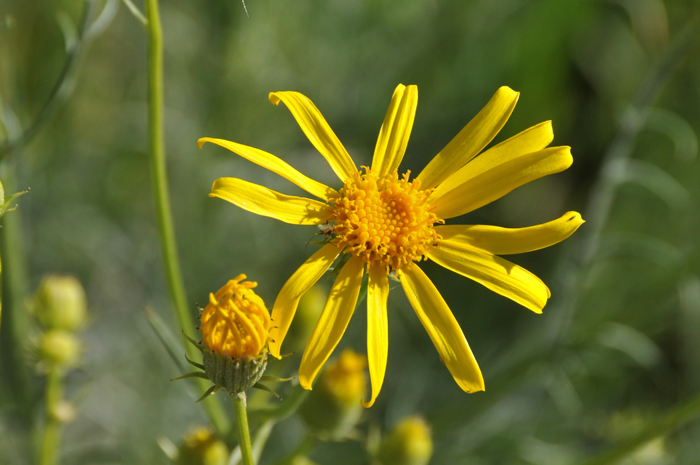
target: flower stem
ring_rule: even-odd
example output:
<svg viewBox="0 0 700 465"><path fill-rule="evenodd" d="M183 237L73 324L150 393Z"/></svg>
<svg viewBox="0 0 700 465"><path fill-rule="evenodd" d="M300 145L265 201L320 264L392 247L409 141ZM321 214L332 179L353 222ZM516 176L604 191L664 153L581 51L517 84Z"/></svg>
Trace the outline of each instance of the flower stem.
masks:
<svg viewBox="0 0 700 465"><path fill-rule="evenodd" d="M247 416L247 402L245 392L231 395L232 400L235 413L239 440L239 444L242 456L243 462L246 465L254 465L250 435Z"/></svg>
<svg viewBox="0 0 700 465"><path fill-rule="evenodd" d="M13 212L3 217L0 232L0 245L2 249L4 262L3 283L3 303L2 326L0 334L0 352L4 368L3 381L7 383L17 403L25 410L32 408L32 388L31 375L23 356L23 350L16 350L26 342L30 326L30 315L26 310L25 303L28 293L26 262L20 212ZM1 169L6 192L16 192L16 172L13 160L4 160Z"/></svg>
<svg viewBox="0 0 700 465"><path fill-rule="evenodd" d="M63 379L61 374L58 369L52 368L48 373L45 397L45 422L41 448L40 465L56 465L57 461L61 435L62 425L60 421L55 415L55 411L62 399L63 393Z"/></svg>
<svg viewBox="0 0 700 465"><path fill-rule="evenodd" d="M588 461L583 465L611 465L617 463L629 454L656 438L663 436L682 426L686 423L700 415L700 391L687 401L681 404L668 412L657 421L648 423L650 424L639 433L626 442Z"/></svg>
<svg viewBox="0 0 700 465"><path fill-rule="evenodd" d="M194 320L188 309L187 300L177 254L176 242L170 206L165 158L163 76L163 37L157 0L146 0L145 9L148 20L148 92L149 124L148 131L151 173L162 256L167 284L177 320L183 331L190 332L194 326ZM212 423L219 433L225 433L228 423L216 398L212 396L203 402L206 411ZM183 340L189 358L195 358L198 353L197 349ZM200 388L207 389L205 380L197 380Z"/></svg>

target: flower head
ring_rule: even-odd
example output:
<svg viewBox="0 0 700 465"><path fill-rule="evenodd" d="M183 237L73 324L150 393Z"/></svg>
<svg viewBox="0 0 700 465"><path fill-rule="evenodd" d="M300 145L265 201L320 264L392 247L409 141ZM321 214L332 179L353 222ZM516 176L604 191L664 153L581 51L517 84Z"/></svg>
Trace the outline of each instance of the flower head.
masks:
<svg viewBox="0 0 700 465"><path fill-rule="evenodd" d="M365 371L367 364L367 358L349 349L345 349L337 359L329 363L321 374L317 387L308 397L299 410L301 416L309 427L316 433L341 440L355 427L361 416L362 408L358 402L362 397L365 391L367 382Z"/></svg>
<svg viewBox="0 0 700 465"><path fill-rule="evenodd" d="M340 255L343 264L305 350L299 372L300 384L310 390L314 379L342 337L356 305L364 273L368 274L367 313L368 323L367 352L373 393L366 406L372 406L381 388L386 367L388 344L387 302L390 274L398 278L413 308L454 379L468 393L485 389L483 377L458 323L437 289L416 263L428 259L473 280L539 314L551 294L544 283L528 271L498 256L521 253L547 247L568 238L583 222L579 214L571 211L554 221L531 227L512 229L478 225L445 225L445 220L464 215L503 196L514 189L535 179L567 169L573 163L569 147L547 147L553 140L551 121L538 124L481 153L507 121L520 95L508 87L501 87L474 119L412 180L408 171L400 175L399 167L407 146L417 106L417 87L399 85L395 90L376 145L371 166L359 170L314 104L304 95L294 92L277 92L269 94L272 104L285 103L311 142L326 159L343 184L339 191L309 178L280 159L261 150L220 139L203 138L197 142L200 147L207 142L218 144L280 175L319 199L288 196L237 178L220 178L214 182L210 196L222 198L248 211L292 224L320 226L328 238L325 245L302 264L281 289L273 307L270 352L277 357L302 295L313 286Z"/></svg>
<svg viewBox="0 0 700 465"><path fill-rule="evenodd" d="M378 461L383 464L402 465L427 465L430 461L433 451L432 435L429 425L422 418L413 416L404 419L397 424L383 440L380 447L378 455Z"/></svg>
<svg viewBox="0 0 700 465"><path fill-rule="evenodd" d="M261 354L267 345L270 327L270 315L263 301L252 289L258 285L254 282L244 281L247 275L241 274L221 288L216 294L210 294L209 302L202 312L200 317L201 323L202 343L212 351L235 359L247 359L256 357Z"/></svg>
<svg viewBox="0 0 700 465"><path fill-rule="evenodd" d="M269 390L267 387L258 383L262 376L267 365L267 347L271 321L269 313L262 299L252 290L258 283L245 281L246 275L242 274L225 284L216 294L210 294L209 302L200 314L202 338L201 342L196 342L185 335L202 353L202 365L187 359L189 363L204 371L190 373L173 380L194 377L209 379L214 384L197 402L222 389L232 394L240 393L251 387Z"/></svg>

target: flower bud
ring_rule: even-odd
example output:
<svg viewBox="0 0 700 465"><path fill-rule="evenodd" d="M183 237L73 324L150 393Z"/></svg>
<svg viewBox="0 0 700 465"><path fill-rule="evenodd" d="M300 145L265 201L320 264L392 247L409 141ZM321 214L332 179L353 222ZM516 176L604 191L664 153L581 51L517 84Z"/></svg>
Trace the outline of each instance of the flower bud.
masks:
<svg viewBox="0 0 700 465"><path fill-rule="evenodd" d="M386 438L382 441L377 458L384 465L427 465L432 455L433 447L430 428L428 424L420 417L408 417L397 424L390 432Z"/></svg>
<svg viewBox="0 0 700 465"><path fill-rule="evenodd" d="M316 385L300 409L300 413L310 429L318 433L326 434L333 438L341 438L348 434L357 423L363 410L360 402L365 392L367 381L364 370L367 365L366 357L356 353L350 349L345 349L337 360L326 367Z"/></svg>
<svg viewBox="0 0 700 465"><path fill-rule="evenodd" d="M227 465L229 452L225 443L216 437L212 431L203 427L199 427L188 432L179 448L176 461L176 465Z"/></svg>
<svg viewBox="0 0 700 465"><path fill-rule="evenodd" d="M34 308L37 317L44 327L48 329L76 330L84 324L87 316L87 308L85 292L80 282L72 276L65 276L49 275L42 280L34 299Z"/></svg>
<svg viewBox="0 0 700 465"><path fill-rule="evenodd" d="M80 343L74 334L68 331L58 329L54 329L42 334L37 347L37 354L41 362L51 367L64 368L74 366L77 362L80 355L81 347Z"/></svg>
<svg viewBox="0 0 700 465"><path fill-rule="evenodd" d="M202 351L204 370L207 376L217 387L231 393L239 393L252 386L260 379L266 367L267 361L267 344L271 322L269 312L261 298L252 290L258 283L243 281L247 277L242 274L230 281L215 294L210 294L210 300L200 316L201 324L202 342L198 345Z"/></svg>

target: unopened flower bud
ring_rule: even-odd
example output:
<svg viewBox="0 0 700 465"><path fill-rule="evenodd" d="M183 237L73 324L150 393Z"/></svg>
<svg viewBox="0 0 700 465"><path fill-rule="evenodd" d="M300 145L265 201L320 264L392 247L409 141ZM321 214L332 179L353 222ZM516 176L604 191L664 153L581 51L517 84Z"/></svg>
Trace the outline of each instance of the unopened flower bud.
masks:
<svg viewBox="0 0 700 465"><path fill-rule="evenodd" d="M225 443L216 437L212 431L203 427L199 427L188 432L179 448L177 458L175 463L178 465L227 465L229 452Z"/></svg>
<svg viewBox="0 0 700 465"><path fill-rule="evenodd" d="M86 322L87 308L85 292L80 282L72 276L65 276L49 275L42 280L34 299L34 307L37 317L44 327L48 329L76 330Z"/></svg>
<svg viewBox="0 0 700 465"><path fill-rule="evenodd" d="M367 365L366 357L356 353L350 349L345 349L337 360L326 367L321 376L318 383L310 393L300 410L301 415L309 427L316 432L329 435L334 438L341 438L349 433L358 421L363 410L360 402L366 390L367 379L364 371Z"/></svg>
<svg viewBox="0 0 700 465"><path fill-rule="evenodd" d="M420 417L409 417L398 423L390 432L386 438L382 441L377 458L382 465L428 465L433 451L433 446L430 428L428 424Z"/></svg>
<svg viewBox="0 0 700 465"><path fill-rule="evenodd" d="M76 364L80 355L81 349L81 344L75 335L69 331L54 329L42 334L37 347L37 354L40 360L48 366L60 368L67 368Z"/></svg>
<svg viewBox="0 0 700 465"><path fill-rule="evenodd" d="M202 339L199 343L189 339L202 353L203 365L187 360L205 372L191 373L175 379L194 377L210 379L214 384L199 400L222 389L231 394L240 393L253 386L265 390L270 389L257 383L263 375L267 362L267 347L271 322L269 312L261 298L252 290L258 284L254 282L244 281L247 277L243 274L230 281L215 294L210 294L209 302L200 315Z"/></svg>

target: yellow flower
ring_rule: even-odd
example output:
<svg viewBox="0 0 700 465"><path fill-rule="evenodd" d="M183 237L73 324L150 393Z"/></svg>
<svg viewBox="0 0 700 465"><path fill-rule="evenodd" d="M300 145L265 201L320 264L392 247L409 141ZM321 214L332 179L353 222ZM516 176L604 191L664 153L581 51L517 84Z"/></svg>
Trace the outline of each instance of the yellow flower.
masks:
<svg viewBox="0 0 700 465"><path fill-rule="evenodd" d="M200 319L201 323L202 343L216 353L236 359L247 359L257 357L264 350L268 340L270 327L270 315L263 301L252 289L258 285L254 282L245 281L246 275L242 274L230 281L215 294L210 294L210 301L202 312Z"/></svg>
<svg viewBox="0 0 700 465"><path fill-rule="evenodd" d="M387 305L389 273L396 276L442 359L460 387L467 392L484 390L484 380L460 327L440 293L415 262L428 258L540 314L551 293L541 280L524 269L498 256L532 251L558 243L573 233L583 222L580 215L572 211L551 222L527 228L511 229L478 225L443 225L445 220L466 214L537 178L567 169L573 163L569 147L547 147L554 138L550 121L528 129L478 155L503 127L520 95L508 87L501 87L474 119L412 180L408 171L399 178L398 171L411 132L417 104L417 86L397 86L379 134L371 166L358 169L313 102L296 91L270 93L271 103L285 103L310 141L326 159L344 185L339 191L309 178L275 156L261 150L220 139L202 138L197 142L200 147L207 142L218 144L257 164L275 172L321 200L288 196L237 178L220 178L214 182L210 196L222 198L248 211L292 224L319 225L329 238L327 244L309 258L284 285L273 306L270 351L276 358L302 295L324 274L341 253L348 259L338 275L321 316L306 347L299 371L300 384L310 390L313 380L341 338L354 311L364 273L368 273L368 356L372 395L366 407L372 406L381 388L386 368L388 342Z"/></svg>
<svg viewBox="0 0 700 465"><path fill-rule="evenodd" d="M197 402L222 389L232 394L240 393L251 387L270 390L257 382L263 377L267 362L267 348L271 323L270 315L263 301L252 289L256 287L258 283L245 281L246 275L242 274L231 280L214 294L210 294L209 302L200 315L202 339L200 343L188 338L202 353L202 365L187 359L192 365L204 371L187 374L173 380L195 377L209 379L214 384Z"/></svg>

